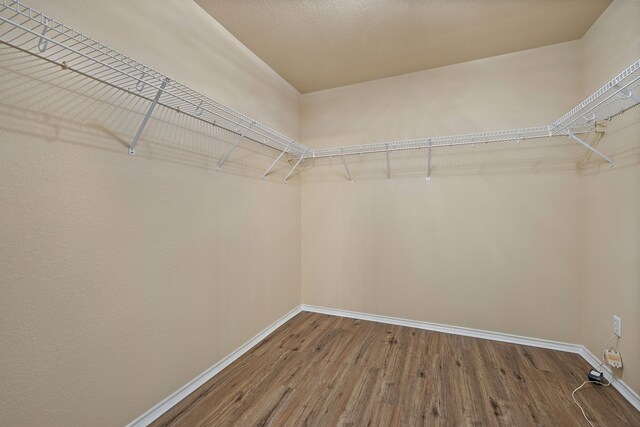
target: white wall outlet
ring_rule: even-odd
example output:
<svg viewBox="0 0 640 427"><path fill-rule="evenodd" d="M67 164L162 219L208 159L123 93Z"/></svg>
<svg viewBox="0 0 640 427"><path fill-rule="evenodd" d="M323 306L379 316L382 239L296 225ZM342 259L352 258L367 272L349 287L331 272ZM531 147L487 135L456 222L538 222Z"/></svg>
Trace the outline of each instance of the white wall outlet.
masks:
<svg viewBox="0 0 640 427"><path fill-rule="evenodd" d="M619 337L621 337L621 318L615 315L613 315L613 326L614 334L618 336Z"/></svg>

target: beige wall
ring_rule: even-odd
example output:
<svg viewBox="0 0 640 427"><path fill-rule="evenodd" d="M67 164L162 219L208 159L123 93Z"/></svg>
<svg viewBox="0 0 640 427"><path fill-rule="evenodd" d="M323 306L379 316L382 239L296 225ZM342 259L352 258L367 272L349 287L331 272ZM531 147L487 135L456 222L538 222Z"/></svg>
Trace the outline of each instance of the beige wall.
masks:
<svg viewBox="0 0 640 427"><path fill-rule="evenodd" d="M581 340L597 357L602 357L604 341L612 335L613 314L622 317L623 337L619 342L625 364L624 370L615 372L636 391L640 391L640 112L637 107L610 124L606 135L601 142L600 148L615 158L618 164L613 168L596 169L587 167L582 178L582 211L584 216L582 248L581 294L583 299L581 320L582 332ZM640 0L615 0L583 37L583 42L585 95L593 92L607 80L640 58Z"/></svg>
<svg viewBox="0 0 640 427"><path fill-rule="evenodd" d="M613 326L612 315L619 315L622 320L622 337L619 348L625 364L624 369L616 372L634 390L640 390L640 201L640 155L636 155L635 163L617 166L613 169L585 175L582 182L584 219L582 249L583 254L581 279L582 305L581 323L582 329L582 342L595 355L602 359L604 342L612 335ZM640 126L637 126L636 137L640 139Z"/></svg>
<svg viewBox="0 0 640 427"><path fill-rule="evenodd" d="M297 184L287 185L214 172L210 161L205 165L199 152L175 151L163 156L152 135L159 133L158 122L151 123L136 157L129 157L118 139L92 123L79 123L44 106L51 101L60 101L60 110L77 101L69 93L32 81L31 105L42 111L30 112L26 101L19 111L4 96L0 103L0 308L0 426L110 426L127 424L299 304L300 188ZM297 136L298 93L239 44L193 2L176 0L163 2L33 1L29 3L216 99L293 136ZM120 112L110 117L131 134L141 117ZM186 142L170 132L168 144L184 146ZM3 95L15 90L3 79ZM14 64L4 55L0 68ZM94 107L91 103L82 103L83 114ZM169 117L160 108L153 117Z"/></svg>
<svg viewBox="0 0 640 427"><path fill-rule="evenodd" d="M579 205L579 179L574 171L554 173L506 175L449 176L426 183L424 179L395 180L390 184L380 181L320 183L305 183L302 192L302 295L303 303L570 342L576 342L579 329L578 285Z"/></svg>
<svg viewBox="0 0 640 427"><path fill-rule="evenodd" d="M479 175L437 177L428 183L423 179L363 182L317 182L306 178L302 192L302 293L305 303L577 343L579 336L578 265L579 223L579 179L575 171L551 173L531 172L514 174L486 173ZM548 124L575 105L580 96L580 41L576 41L472 62L303 95L301 117L302 143L314 146L330 146L523 127ZM400 161L393 157L392 165L395 169Z"/></svg>
<svg viewBox="0 0 640 427"><path fill-rule="evenodd" d="M583 60L583 97L589 96L609 80L631 64L640 58L640 0L614 0L611 4L582 38Z"/></svg>
<svg viewBox="0 0 640 427"><path fill-rule="evenodd" d="M303 95L301 107L301 142L314 147L326 147L497 130L502 129L547 125L577 104L582 89L580 79L576 77L580 62L580 41L575 41L556 45L358 84Z"/></svg>

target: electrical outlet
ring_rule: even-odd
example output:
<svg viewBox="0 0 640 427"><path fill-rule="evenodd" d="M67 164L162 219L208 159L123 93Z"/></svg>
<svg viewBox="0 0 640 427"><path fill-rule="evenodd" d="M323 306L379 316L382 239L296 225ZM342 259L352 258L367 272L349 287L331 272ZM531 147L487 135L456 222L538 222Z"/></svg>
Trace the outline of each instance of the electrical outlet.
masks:
<svg viewBox="0 0 640 427"><path fill-rule="evenodd" d="M613 326L614 334L618 336L619 337L621 337L621 318L615 315L613 315Z"/></svg>

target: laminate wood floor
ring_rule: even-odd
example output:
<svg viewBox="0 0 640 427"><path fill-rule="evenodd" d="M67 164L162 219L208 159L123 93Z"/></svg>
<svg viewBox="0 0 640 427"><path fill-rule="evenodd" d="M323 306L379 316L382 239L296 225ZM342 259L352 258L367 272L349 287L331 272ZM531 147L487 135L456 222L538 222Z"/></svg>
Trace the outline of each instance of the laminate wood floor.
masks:
<svg viewBox="0 0 640 427"><path fill-rule="evenodd" d="M549 350L338 317L304 312L297 315L228 367L157 420L155 426L237 426L272 425L358 426L362 425L401 426L438 425L589 426L571 399L571 391L585 379L589 366L579 355ZM614 389L588 385L576 394L591 420L598 426L640 426L640 413Z"/></svg>

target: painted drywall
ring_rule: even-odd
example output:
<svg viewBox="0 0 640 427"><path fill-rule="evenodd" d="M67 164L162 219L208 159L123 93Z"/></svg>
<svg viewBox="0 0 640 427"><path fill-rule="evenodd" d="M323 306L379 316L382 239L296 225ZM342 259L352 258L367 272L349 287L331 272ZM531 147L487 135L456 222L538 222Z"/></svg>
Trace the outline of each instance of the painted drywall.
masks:
<svg viewBox="0 0 640 427"><path fill-rule="evenodd" d="M428 183L423 179L396 179L390 184L380 180L350 184L345 179L322 182L305 178L302 191L302 289L303 303L577 343L579 337L578 272L579 223L578 218L579 179L574 170L546 174L530 170L516 174L491 173L438 177ZM301 114L302 143L317 147L393 140L532 126L550 123L577 103L582 88L578 77L581 42L577 41L304 95Z"/></svg>
<svg viewBox="0 0 640 427"><path fill-rule="evenodd" d="M637 107L609 124L607 133L598 146L617 161L614 168L595 168L591 164L584 170L582 180L582 203L583 221L581 285L582 304L581 327L581 342L594 354L601 358L605 342L612 334L614 314L623 317L623 337L619 342L625 364L623 370L615 371L635 392L640 392L640 112ZM584 36L582 40L585 95L594 92L602 83L640 58L640 0L615 0Z"/></svg>
<svg viewBox="0 0 640 427"><path fill-rule="evenodd" d="M46 111L47 101L74 102L73 95L63 91L39 92L43 85L34 81L28 86L37 114L0 101L0 336L0 426L115 426L130 422L299 304L300 193L295 182L287 185L216 172L195 153L177 150L162 158L159 145L151 143L160 123L152 122L141 141L138 157L128 157L125 145L106 130ZM174 0L159 2L35 1L32 5L192 87L292 136L297 136L298 93L235 40L193 2ZM130 116L129 137L141 116L120 112L120 122ZM87 101L81 104L83 113L95 107ZM166 112L158 109L155 117L166 117ZM3 55L3 67L11 62ZM170 143L185 145L178 138Z"/></svg>
<svg viewBox="0 0 640 427"><path fill-rule="evenodd" d="M556 45L363 83L303 95L301 106L301 142L316 148L448 135L547 125L577 104L581 96L581 81L578 75L581 55L580 40Z"/></svg>
<svg viewBox="0 0 640 427"><path fill-rule="evenodd" d="M422 179L395 180L390 184L381 181L317 183L305 183L302 192L302 300L307 304L371 313L569 342L577 341L579 326L578 285L578 248L579 243L578 200L579 179L574 171L553 173L507 175L449 176L427 183Z"/></svg>
<svg viewBox="0 0 640 427"><path fill-rule="evenodd" d="M615 371L633 390L640 390L640 205L640 155L636 155L635 163L584 175L582 184L584 196L583 202L584 224L582 247L583 252L581 285L582 299L581 325L582 329L582 342L594 354L601 358L605 342L613 333L613 314L622 317L622 338L619 343L625 369ZM615 344L615 339L608 344Z"/></svg>
<svg viewBox="0 0 640 427"><path fill-rule="evenodd" d="M609 80L615 75L640 58L640 0L614 0L611 4L592 26L582 38L583 84L583 96L586 98L602 86L604 82Z"/></svg>

